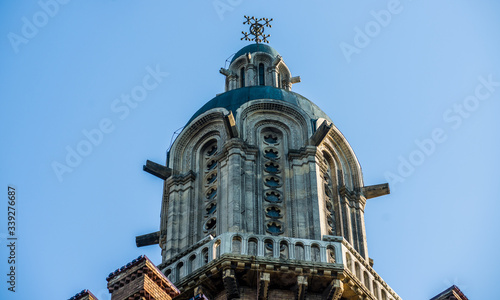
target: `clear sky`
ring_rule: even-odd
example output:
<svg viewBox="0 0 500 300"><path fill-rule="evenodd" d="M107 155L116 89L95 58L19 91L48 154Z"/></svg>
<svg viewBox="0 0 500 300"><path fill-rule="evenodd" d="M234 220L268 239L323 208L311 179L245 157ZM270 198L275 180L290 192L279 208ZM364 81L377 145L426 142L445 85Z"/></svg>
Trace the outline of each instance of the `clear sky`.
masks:
<svg viewBox="0 0 500 300"><path fill-rule="evenodd" d="M492 0L467 1L463 0L291 1L210 0L174 1L75 1L2 1L0 5L0 186L2 202L0 206L0 299L67 299L83 289L90 289L99 299L108 299L106 275L144 253L155 263L161 263L159 246L135 248L135 236L159 230L162 181L141 170L147 159L164 164L173 133L202 105L224 89L224 76L218 73L227 58L250 42L240 41L241 31L247 31L243 15L273 18L270 43L283 57L293 75L303 79L292 89L313 101L329 115L353 147L363 169L365 185L389 182L392 194L369 200L365 210L369 255L375 262L374 268L404 300L428 299L455 283L472 299L493 299L499 278L499 217L500 121L496 114L500 112L500 2ZM7 292L7 186L16 187L16 293ZM133 92L140 101L125 100ZM83 153L79 159L72 151Z"/></svg>

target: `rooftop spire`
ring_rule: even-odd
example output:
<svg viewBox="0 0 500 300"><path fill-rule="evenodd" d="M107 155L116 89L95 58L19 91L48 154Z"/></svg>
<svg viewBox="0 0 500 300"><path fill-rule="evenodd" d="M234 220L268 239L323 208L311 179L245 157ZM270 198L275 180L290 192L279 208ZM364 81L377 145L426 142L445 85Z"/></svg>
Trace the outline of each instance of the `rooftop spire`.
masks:
<svg viewBox="0 0 500 300"><path fill-rule="evenodd" d="M249 24L250 26L250 33L241 31L244 35L244 37L240 39L243 40L254 41L257 43L263 42L268 43L270 42L266 39L271 36L269 35L271 34L264 34L264 27L271 27L273 26L269 23L274 20L273 19L263 18L258 19L253 16L251 17L245 15L246 21L242 23L245 24ZM249 35L253 35L255 37L251 38L250 39ZM262 21L266 22L264 24L258 23Z"/></svg>

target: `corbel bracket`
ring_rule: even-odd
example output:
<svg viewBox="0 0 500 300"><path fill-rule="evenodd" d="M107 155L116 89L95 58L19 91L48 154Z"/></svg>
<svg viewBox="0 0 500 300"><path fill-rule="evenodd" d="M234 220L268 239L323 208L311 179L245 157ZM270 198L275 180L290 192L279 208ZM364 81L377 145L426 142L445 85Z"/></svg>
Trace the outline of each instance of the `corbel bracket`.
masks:
<svg viewBox="0 0 500 300"><path fill-rule="evenodd" d="M164 180L171 176L173 170L167 167L156 163L149 160L147 160L145 165L143 166L143 170L155 176Z"/></svg>
<svg viewBox="0 0 500 300"><path fill-rule="evenodd" d="M156 231L158 232L155 232L143 235L137 236L136 237L136 246L139 247L147 246L157 244L159 244L160 232L161 231Z"/></svg>
<svg viewBox="0 0 500 300"><path fill-rule="evenodd" d="M234 116L233 116L232 112L228 112L230 113L224 116L224 121L225 127L229 136L232 138L237 138L239 135Z"/></svg>
<svg viewBox="0 0 500 300"><path fill-rule="evenodd" d="M235 271L232 269L227 269L223 270L223 281L226 292L227 299L231 299L240 298L240 294L237 280L235 275Z"/></svg>
<svg viewBox="0 0 500 300"><path fill-rule="evenodd" d="M344 290L343 285L343 283L338 279L334 279L324 292L322 298L325 300L339 300L341 297Z"/></svg>
<svg viewBox="0 0 500 300"><path fill-rule="evenodd" d="M258 299L261 300L267 300L268 296L268 290L270 282L270 273L264 273L264 272L260 274L260 279L258 283Z"/></svg>
<svg viewBox="0 0 500 300"><path fill-rule="evenodd" d="M308 286L307 277L305 276L299 275L298 277L297 275L296 294L296 299L299 300L304 300L306 296L307 286Z"/></svg>
<svg viewBox="0 0 500 300"><path fill-rule="evenodd" d="M362 188L362 192L366 199L368 199L390 194L389 184L385 183L383 184L374 185L370 186L366 186Z"/></svg>
<svg viewBox="0 0 500 300"><path fill-rule="evenodd" d="M319 146L323 141L331 129L333 125L334 124L329 124L325 119L322 123L310 138L310 145L317 146Z"/></svg>

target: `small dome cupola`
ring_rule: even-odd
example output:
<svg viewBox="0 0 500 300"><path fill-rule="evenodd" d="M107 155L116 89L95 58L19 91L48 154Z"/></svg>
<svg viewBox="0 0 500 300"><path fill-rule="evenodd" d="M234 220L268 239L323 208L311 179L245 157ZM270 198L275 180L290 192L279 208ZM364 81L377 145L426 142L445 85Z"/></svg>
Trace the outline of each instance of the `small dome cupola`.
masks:
<svg viewBox="0 0 500 300"><path fill-rule="evenodd" d="M237 88L253 86L272 86L278 88L282 88L290 91L293 83L300 82L300 77L292 77L290 71L277 51L270 46L256 43L247 46L243 48L236 53L231 61L228 69L221 68L220 72L226 76L226 86L225 91L229 91Z"/></svg>
<svg viewBox="0 0 500 300"><path fill-rule="evenodd" d="M284 89L290 92L292 84L300 82L300 76L292 77L290 71L277 51L273 48L267 45L259 43L263 41L268 43L267 39L270 35L263 34L263 29L265 26L270 27L269 22L273 20L264 19L267 23L263 25L257 22L261 20L251 19L247 17L247 22L249 25L251 20L258 21L250 26L250 34L254 35L254 38L248 38L248 33L242 32L246 35L243 39L254 41L257 43L248 45L236 52L231 61L228 69L221 68L220 73L226 76L225 92L238 88L256 86L270 86Z"/></svg>

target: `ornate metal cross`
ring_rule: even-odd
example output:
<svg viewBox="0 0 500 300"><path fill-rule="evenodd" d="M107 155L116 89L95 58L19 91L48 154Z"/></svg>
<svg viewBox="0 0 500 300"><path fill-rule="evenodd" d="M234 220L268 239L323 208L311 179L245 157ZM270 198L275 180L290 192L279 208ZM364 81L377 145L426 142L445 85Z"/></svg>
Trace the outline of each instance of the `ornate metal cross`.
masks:
<svg viewBox="0 0 500 300"><path fill-rule="evenodd" d="M249 24L250 26L250 33L241 31L244 35L244 37L240 39L243 40L254 41L257 43L263 42L268 43L270 42L266 39L271 36L269 35L271 34L264 34L264 27L272 27L270 23L273 19L264 18L256 19L254 16L250 17L245 15L246 21L242 23L245 24ZM251 38L250 39L249 35L253 35L255 37ZM262 21L266 22L264 24L258 23Z"/></svg>

